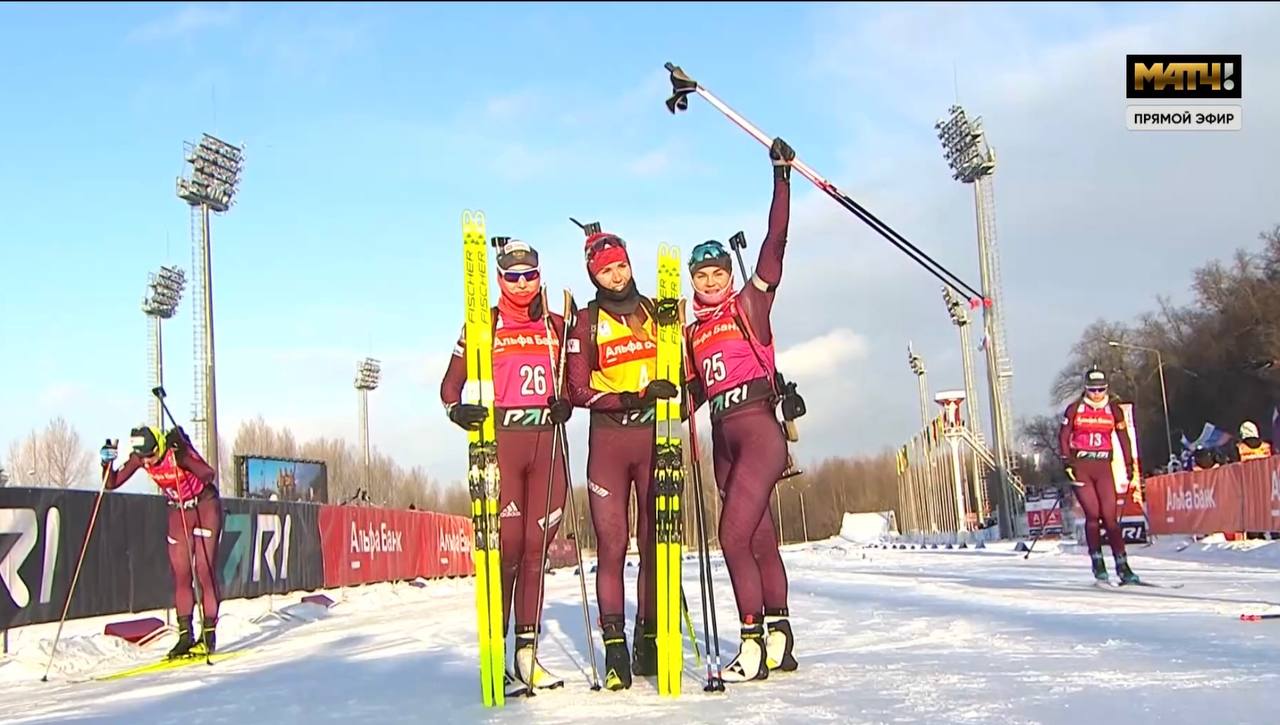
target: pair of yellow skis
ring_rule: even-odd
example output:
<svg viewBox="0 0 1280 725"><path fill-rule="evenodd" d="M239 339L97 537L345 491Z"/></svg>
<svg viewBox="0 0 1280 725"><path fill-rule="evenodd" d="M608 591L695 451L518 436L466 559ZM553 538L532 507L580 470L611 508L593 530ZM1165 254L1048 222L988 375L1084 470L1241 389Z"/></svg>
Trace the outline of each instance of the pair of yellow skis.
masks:
<svg viewBox="0 0 1280 725"><path fill-rule="evenodd" d="M494 392L492 370L492 328L485 218L482 212L464 211L462 217L466 322L465 327L467 377L462 403L487 406L488 414L480 428L468 432L468 481L474 537L473 556L476 578L476 610L480 650L482 699L485 707L503 707L505 703L505 636L503 619L498 500L500 487L494 419Z"/></svg>
<svg viewBox="0 0 1280 725"><path fill-rule="evenodd" d="M676 398L657 400L655 448L657 615L658 686L660 695L680 696L683 665L681 618L682 589L681 580L683 529L682 495L684 486L684 467L682 442L683 356L684 301L681 297L681 263L678 247L663 245L659 246L656 312L658 327L657 356L657 378L669 381L677 390Z"/></svg>

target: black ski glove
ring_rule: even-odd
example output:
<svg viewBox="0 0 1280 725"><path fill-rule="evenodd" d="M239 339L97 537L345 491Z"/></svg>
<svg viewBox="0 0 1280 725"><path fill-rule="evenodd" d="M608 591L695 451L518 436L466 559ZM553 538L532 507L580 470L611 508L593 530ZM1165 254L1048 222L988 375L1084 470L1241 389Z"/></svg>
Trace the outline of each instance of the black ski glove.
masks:
<svg viewBox="0 0 1280 725"><path fill-rule="evenodd" d="M165 436L167 446L175 451L186 450L190 449L190 441L185 432L179 425L166 433Z"/></svg>
<svg viewBox="0 0 1280 725"><path fill-rule="evenodd" d="M469 404L457 404L448 409L448 415L449 419L464 430L470 431L479 430L482 424L488 416L488 409L484 406Z"/></svg>
<svg viewBox="0 0 1280 725"><path fill-rule="evenodd" d="M554 397L548 398L548 404L550 411L550 419L553 424L558 425L563 424L569 420L572 414L573 406L567 399Z"/></svg>
<svg viewBox="0 0 1280 725"><path fill-rule="evenodd" d="M666 399L675 398L678 394L678 390L674 384L665 379L661 379L650 382L646 387L642 397L649 403L653 403L660 399Z"/></svg>
<svg viewBox="0 0 1280 725"><path fill-rule="evenodd" d="M656 380L649 383L641 394L629 392L621 393L619 397L624 408L629 409L642 409L654 404L659 399L675 398L678 392L675 386L667 380Z"/></svg>
<svg viewBox="0 0 1280 725"><path fill-rule="evenodd" d="M774 140L769 152L774 168L774 178L789 182L790 176L791 162L795 159L796 153L782 138L778 137Z"/></svg>

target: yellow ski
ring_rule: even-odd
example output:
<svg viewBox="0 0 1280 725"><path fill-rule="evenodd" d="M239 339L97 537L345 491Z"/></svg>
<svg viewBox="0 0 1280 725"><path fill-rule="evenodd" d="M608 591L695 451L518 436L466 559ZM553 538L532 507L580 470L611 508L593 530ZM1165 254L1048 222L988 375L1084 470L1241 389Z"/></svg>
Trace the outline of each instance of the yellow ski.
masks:
<svg viewBox="0 0 1280 725"><path fill-rule="evenodd" d="M482 699L485 707L504 706L505 642L503 629L498 505L499 479L494 421L494 391L492 377L492 328L485 218L482 211L462 213L466 323L467 380L462 403L487 406L489 413L479 431L468 431L468 479L474 535L473 560L475 565L477 628L480 650Z"/></svg>

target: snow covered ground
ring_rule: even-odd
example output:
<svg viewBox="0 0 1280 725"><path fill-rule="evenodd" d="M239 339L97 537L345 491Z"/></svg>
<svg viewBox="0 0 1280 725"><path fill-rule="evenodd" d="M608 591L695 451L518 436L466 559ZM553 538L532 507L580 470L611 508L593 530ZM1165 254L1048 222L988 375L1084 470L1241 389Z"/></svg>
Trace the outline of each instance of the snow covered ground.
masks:
<svg viewBox="0 0 1280 725"><path fill-rule="evenodd" d="M1196 544L1178 552L1182 539L1167 537L1155 546L1130 550L1134 569L1152 582L1185 583L1182 589L1095 590L1085 555L1043 542L1027 561L1002 543L981 551L899 551L864 547L837 540L787 548L799 671L713 695L702 693L691 655L682 698L660 699L651 679L624 693L590 692L577 579L566 569L548 578L547 631L540 653L547 667L566 679L566 687L489 712L480 706L471 580L372 586L345 590L345 600L330 610L296 603L301 595L275 599L275 607L295 619L251 621L267 610L267 599L226 602L220 634L222 648L252 647L239 659L107 683L87 679L156 657L172 643L166 638L145 652L101 635L104 619L68 622L49 683L40 683L56 624L11 632L11 656L0 660L0 722L275 723L345 720L350 722L509 723L643 722L720 723L828 722L1027 723L1275 723L1280 715L1280 620L1241 623L1240 613L1280 612L1280 543L1231 547ZM725 662L737 651L735 615L727 575L717 563L717 601ZM695 562L686 562L687 588L702 641ZM631 592L636 569L626 571Z"/></svg>

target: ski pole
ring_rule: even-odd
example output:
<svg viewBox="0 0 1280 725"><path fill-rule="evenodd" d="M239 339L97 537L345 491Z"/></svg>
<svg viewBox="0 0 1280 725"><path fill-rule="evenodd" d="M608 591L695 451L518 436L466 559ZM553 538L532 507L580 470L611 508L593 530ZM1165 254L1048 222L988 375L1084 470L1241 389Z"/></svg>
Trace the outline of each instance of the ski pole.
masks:
<svg viewBox="0 0 1280 725"><path fill-rule="evenodd" d="M695 651L695 666L701 666L701 654L697 640L695 628L692 619L685 594L681 586L681 604L684 620L688 629L689 639Z"/></svg>
<svg viewBox="0 0 1280 725"><path fill-rule="evenodd" d="M566 427L560 424L560 438L561 460L564 471L569 513L573 521L573 535L579 578L582 607L589 659L592 671L592 681L591 690L598 691L602 689L599 677L595 650L593 645L585 578L585 570L582 559L580 537L570 462ZM567 338L577 313L572 294L566 289L564 295L564 337L561 342L562 348L567 347ZM561 366L557 379L562 393L566 384L565 355L562 349Z"/></svg>
<svg viewBox="0 0 1280 725"><path fill-rule="evenodd" d="M563 454L562 463L565 468L566 481L568 485L568 511L573 520L574 527L573 535L580 587L580 591L584 621L584 631L588 639L587 646L590 663L592 670L592 680L591 691L597 691L601 689L595 652L592 638L593 632L590 621L585 580L585 569L581 552L580 535L572 482L570 475L568 459L567 440L562 436L561 441Z"/></svg>
<svg viewBox="0 0 1280 725"><path fill-rule="evenodd" d="M193 538L187 525L185 500L182 494L181 484L174 488L178 498L178 505L179 517L183 526L184 544L187 548L191 564L193 592L198 581L198 573L195 555ZM172 425L177 428L178 424L165 402L166 393L161 385L152 389L152 393L156 396L161 404L163 412L167 415ZM208 621L202 595L199 602L202 630ZM201 548L211 579L216 577L216 573L209 561L207 552L203 546ZM205 651L206 664L211 665L210 653L206 646Z"/></svg>
<svg viewBox="0 0 1280 725"><path fill-rule="evenodd" d="M103 470L102 485L98 493L82 547L73 576L48 661L45 672L41 679L42 682L47 682L49 673L56 651L69 609L72 597L77 585L80 572L95 525L100 506L110 477L111 465L110 462ZM119 445L117 440L114 445Z"/></svg>
<svg viewBox="0 0 1280 725"><path fill-rule="evenodd" d="M1064 493L1060 493L1053 506L1043 520L1038 532L1024 556L1025 561L1034 549L1036 544L1043 534L1048 525L1048 521L1054 512L1060 507Z"/></svg>
<svg viewBox="0 0 1280 725"><path fill-rule="evenodd" d="M970 306L976 308L980 302L989 308L991 301L931 257L820 175L796 157L790 162L792 166L822 191L827 194L918 264L950 287L970 298ZM697 93L728 118L767 148L773 144L769 137L691 78L679 67L669 62L663 66L669 71L673 94L666 102L667 109L673 114L688 109L688 95Z"/></svg>
<svg viewBox="0 0 1280 725"><path fill-rule="evenodd" d="M750 276L744 261L741 250L745 249L747 245L744 232L740 231L731 236L729 240L730 246L735 254L743 276L743 284L747 282Z"/></svg>
<svg viewBox="0 0 1280 725"><path fill-rule="evenodd" d="M564 424L555 424L553 429L551 458L547 478L547 492L543 522L543 544L540 556L540 573L538 603L539 625L535 631L532 666L536 672L537 662L536 656L540 637L540 624L545 591L545 572L548 544L554 472L557 453L561 453L568 498L573 495L569 489L570 472L567 459L568 455L566 430ZM565 304L562 330L560 338L558 365L551 337L554 333L551 323L551 316L544 287L542 294L549 363L552 367L553 391L558 399L564 387L563 377L566 364L567 340L573 317L573 300L568 290L564 291ZM588 647L592 668L592 691L601 689L598 678L594 649L590 641L589 611L587 607L584 575L581 569L580 548L578 554L580 576L583 598L584 618L587 622ZM577 546L576 525L575 521L575 547Z"/></svg>
<svg viewBox="0 0 1280 725"><path fill-rule="evenodd" d="M704 625L710 624L704 631L705 647L707 651L707 684L703 690L709 692L724 691L714 595L714 585L710 563L701 468L696 423L696 408L693 403L693 393L690 385L684 385L689 428L691 469L695 492L695 523L698 531L699 573ZM684 354L685 380L692 379L690 355Z"/></svg>

